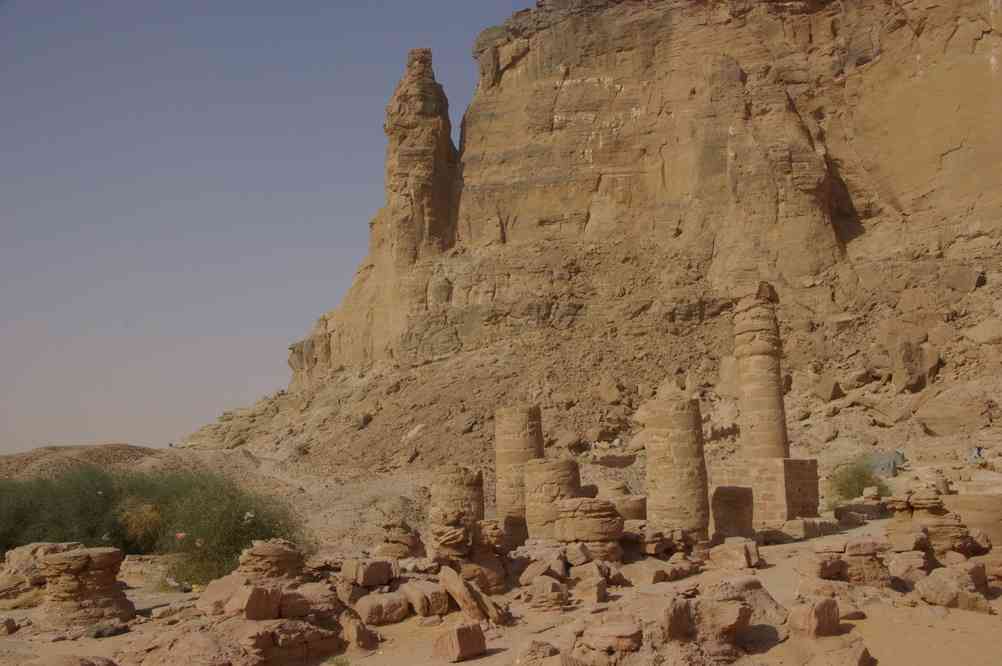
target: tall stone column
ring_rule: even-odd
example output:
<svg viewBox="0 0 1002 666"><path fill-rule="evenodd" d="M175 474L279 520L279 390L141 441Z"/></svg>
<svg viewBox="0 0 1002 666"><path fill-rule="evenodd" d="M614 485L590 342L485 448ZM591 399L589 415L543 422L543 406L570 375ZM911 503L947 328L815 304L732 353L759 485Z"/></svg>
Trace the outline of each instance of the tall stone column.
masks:
<svg viewBox="0 0 1002 666"><path fill-rule="evenodd" d="M790 451L787 429L781 368L782 346L775 309L778 299L773 288L766 283L761 283L756 294L740 300L734 313L735 343L735 356L737 360L742 457L748 459L789 459Z"/></svg>
<svg viewBox="0 0 1002 666"><path fill-rule="evenodd" d="M812 518L818 515L818 467L816 459L791 459L786 419L781 366L782 347L776 312L778 298L772 286L761 282L757 292L740 300L734 314L735 348L741 435L740 454L737 459L715 467L713 483L714 525L715 537L724 537L749 532L754 529L785 529L785 522L798 518ZM752 512L747 511L750 499Z"/></svg>
<svg viewBox="0 0 1002 666"><path fill-rule="evenodd" d="M648 403L638 412L637 419L643 423L647 454L647 524L654 529L668 531L680 529L697 540L707 539L710 512L701 415L698 401L690 398L667 382L659 391L656 399Z"/></svg>
<svg viewBox="0 0 1002 666"><path fill-rule="evenodd" d="M497 520L503 528L510 544L521 545L527 539L525 485L523 467L528 461L543 457L543 437L540 407L533 405L518 405L499 409L495 412L496 496Z"/></svg>

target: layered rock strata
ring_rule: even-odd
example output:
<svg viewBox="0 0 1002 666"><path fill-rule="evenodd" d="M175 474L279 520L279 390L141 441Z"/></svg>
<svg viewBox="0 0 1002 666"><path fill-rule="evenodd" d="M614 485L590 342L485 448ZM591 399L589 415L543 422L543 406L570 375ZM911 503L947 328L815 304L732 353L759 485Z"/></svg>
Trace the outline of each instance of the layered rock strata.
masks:
<svg viewBox="0 0 1002 666"><path fill-rule="evenodd" d="M115 548L82 548L45 555L39 563L40 574L45 578L45 598L41 608L43 624L54 627L87 626L103 622L126 621L135 616L135 608L117 581L117 575L124 559L122 551Z"/></svg>

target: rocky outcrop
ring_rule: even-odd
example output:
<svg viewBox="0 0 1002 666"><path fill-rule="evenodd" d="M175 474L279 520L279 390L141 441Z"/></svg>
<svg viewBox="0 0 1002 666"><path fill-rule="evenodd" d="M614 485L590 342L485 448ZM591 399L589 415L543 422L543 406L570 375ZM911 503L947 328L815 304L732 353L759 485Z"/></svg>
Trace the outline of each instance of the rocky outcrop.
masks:
<svg viewBox="0 0 1002 666"><path fill-rule="evenodd" d="M544 2L481 34L473 48L481 79L463 122L459 151L451 143L446 99L424 51L413 53L387 111L386 204L373 221L369 252L343 302L292 348L290 390L230 414L188 439L190 446L246 449L297 463L304 471L372 476L411 466L430 471L463 450L464 462L484 469L488 502L493 501L492 419L499 405L538 402L552 440L576 455L597 442L626 448L636 428L629 417L667 373L682 372L701 393L709 464L731 455L748 421L738 414L722 378L735 371L730 323L737 299L765 279L775 286L783 347L782 380L794 459L821 437L833 452L878 439L884 448L964 435L991 442L1001 422L997 404L998 346L994 337L1002 252L1002 180L996 168L1002 149L994 117L1002 106L1000 10L980 0L949 3L807 2L710 3L688 0L565 0ZM605 454L603 464L625 465L642 454L643 445ZM831 388L823 409L817 405L819 376Z"/></svg>
<svg viewBox="0 0 1002 666"><path fill-rule="evenodd" d="M426 305L448 301L451 290L448 280L440 277L433 280L434 259L453 246L456 240L456 208L459 178L458 156L451 137L448 101L433 72L431 50L420 48L409 53L406 71L386 109L384 128L388 141L386 156L386 205L372 221L369 254L341 308L320 318L309 337L290 348L289 363L293 373L292 386L301 388L325 379L339 365L364 363L393 356L401 338L407 335L412 312Z"/></svg>

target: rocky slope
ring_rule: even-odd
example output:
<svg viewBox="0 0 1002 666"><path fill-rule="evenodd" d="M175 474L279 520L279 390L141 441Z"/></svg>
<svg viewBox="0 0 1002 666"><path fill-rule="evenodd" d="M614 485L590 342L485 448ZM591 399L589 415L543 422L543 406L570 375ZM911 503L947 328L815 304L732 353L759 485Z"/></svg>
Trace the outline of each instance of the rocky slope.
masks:
<svg viewBox="0 0 1002 666"><path fill-rule="evenodd" d="M341 306L322 316L305 339L290 347L290 389L223 417L189 437L187 447L243 450L273 461L290 477L365 489L377 479L413 500L422 473L449 459L491 468L492 414L498 406L525 399L541 403L551 455L571 453L583 461L585 478L622 475L636 485L642 481L632 414L666 376L679 375L701 394L712 458L728 457L738 432L730 369L732 304L761 280L772 281L780 294L794 454L820 456L826 470L864 451L904 448L914 457L948 463L978 443L997 456L1002 416L997 400L1002 381L1002 110L1002 7L998 0L848 0L841 1L549 0L478 36L473 49L481 80L463 122L461 146L453 147L446 95L434 78L430 52L414 51L387 110L386 204L371 222L370 250Z"/></svg>

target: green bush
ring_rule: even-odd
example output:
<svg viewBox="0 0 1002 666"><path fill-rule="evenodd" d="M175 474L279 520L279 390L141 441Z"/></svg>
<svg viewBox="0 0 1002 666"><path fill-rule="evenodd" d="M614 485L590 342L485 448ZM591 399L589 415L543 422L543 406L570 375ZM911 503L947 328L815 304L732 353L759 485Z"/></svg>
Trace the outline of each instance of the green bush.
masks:
<svg viewBox="0 0 1002 666"><path fill-rule="evenodd" d="M865 489L869 487L877 487L882 497L890 495L890 489L880 477L873 473L864 461L858 460L835 471L830 480L830 487L833 494L838 500L847 501L861 497Z"/></svg>
<svg viewBox="0 0 1002 666"><path fill-rule="evenodd" d="M0 481L0 552L24 544L41 541L79 541L91 546L116 546L131 554L179 554L172 573L177 580L198 584L226 574L236 566L240 552L256 539L284 538L303 543L301 526L286 504L248 492L226 478L214 473L179 471L153 474L138 472L113 473L94 467L79 467L53 478L24 481Z"/></svg>

